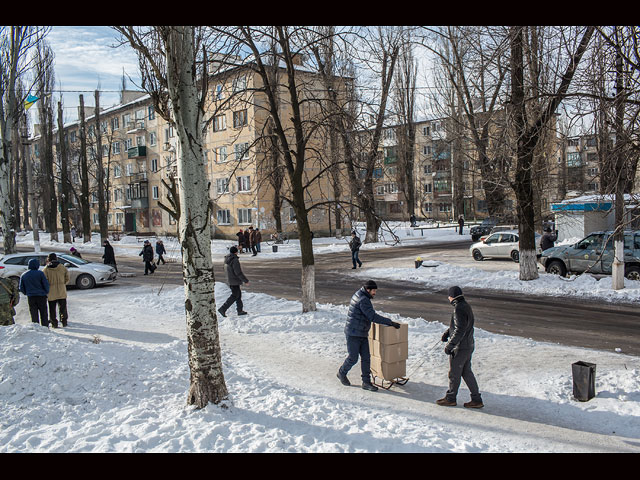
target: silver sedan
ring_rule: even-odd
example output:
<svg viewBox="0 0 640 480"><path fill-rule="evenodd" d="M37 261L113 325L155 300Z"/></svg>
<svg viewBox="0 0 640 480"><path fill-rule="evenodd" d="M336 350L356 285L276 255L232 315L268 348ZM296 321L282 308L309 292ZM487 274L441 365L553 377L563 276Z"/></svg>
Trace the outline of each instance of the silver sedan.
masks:
<svg viewBox="0 0 640 480"><path fill-rule="evenodd" d="M67 267L70 275L70 280L67 285L75 286L81 289L89 289L101 284L111 283L117 278L116 270L111 266L98 263L90 262L74 256L66 254L56 254L60 262ZM34 258L38 259L40 264L40 269L45 268L48 252L41 252L39 253L31 252L27 253L8 254L0 259L0 277L10 278L18 282L21 275L27 271L29 261Z"/></svg>

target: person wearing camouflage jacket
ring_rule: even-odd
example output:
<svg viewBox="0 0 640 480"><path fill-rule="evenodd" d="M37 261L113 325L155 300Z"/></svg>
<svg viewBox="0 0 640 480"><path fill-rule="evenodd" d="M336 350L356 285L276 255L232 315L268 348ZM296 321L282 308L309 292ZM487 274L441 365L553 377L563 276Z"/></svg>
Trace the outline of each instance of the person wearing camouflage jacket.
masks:
<svg viewBox="0 0 640 480"><path fill-rule="evenodd" d="M20 299L19 291L17 285L10 279L0 278L0 326L6 326L15 324L14 317L16 313L14 306L19 303Z"/></svg>

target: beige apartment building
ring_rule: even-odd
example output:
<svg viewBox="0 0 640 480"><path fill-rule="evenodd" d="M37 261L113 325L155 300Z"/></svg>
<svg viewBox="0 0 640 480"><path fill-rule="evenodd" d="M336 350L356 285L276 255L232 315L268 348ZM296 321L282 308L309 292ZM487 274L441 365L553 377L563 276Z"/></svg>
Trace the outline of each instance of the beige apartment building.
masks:
<svg viewBox="0 0 640 480"><path fill-rule="evenodd" d="M264 236L275 232L274 195L269 161L273 153L266 133L269 115L265 107L267 101L254 90L259 87L259 76L245 65L226 70L211 77L207 114L210 118L203 140L212 209L212 232L214 237L234 239L237 231L251 226L261 228ZM177 223L158 203L167 204L167 188L161 183L178 174L176 164L176 137L172 127L156 113L150 96L142 92L126 91L122 93L122 103L100 111L101 153L107 188L109 232L166 235L176 235ZM79 170L80 153L80 122L65 125L70 168L70 183L79 191L81 182ZM310 151L305 168L306 180L315 177L323 169L322 153L326 140L319 137L309 141ZM305 201L310 205L331 198L329 180L321 175L306 191ZM95 164L96 144L96 119L93 107L85 107L85 118L89 164ZM309 218L313 234L322 235L331 231L331 214L325 207L310 211ZM291 236L297 235L293 209L284 199L280 206L281 228ZM89 184L91 200L91 227L93 231L99 229L96 174L91 173ZM76 199L73 195L70 204L70 221L78 228L82 220ZM322 86L312 74L301 71L309 91L321 92ZM283 118L289 118L286 101L282 101ZM283 191L289 191L286 173L283 182ZM310 117L318 113L310 109L304 113ZM37 163L38 152L36 148L31 150ZM283 91L281 98L288 98Z"/></svg>

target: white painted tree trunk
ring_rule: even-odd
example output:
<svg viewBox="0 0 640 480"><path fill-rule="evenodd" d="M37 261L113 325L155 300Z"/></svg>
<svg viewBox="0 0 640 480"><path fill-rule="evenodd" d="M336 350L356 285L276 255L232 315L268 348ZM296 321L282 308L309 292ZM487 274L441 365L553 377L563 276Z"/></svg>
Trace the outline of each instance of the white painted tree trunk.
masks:
<svg viewBox="0 0 640 480"><path fill-rule="evenodd" d="M303 265L302 270L302 291L303 289L302 301L303 313L316 310L315 297L315 265Z"/></svg>
<svg viewBox="0 0 640 480"><path fill-rule="evenodd" d="M615 255L612 267L612 288L615 290L619 290L624 288L624 245L623 241L616 240L615 245Z"/></svg>
<svg viewBox="0 0 640 480"><path fill-rule="evenodd" d="M532 280L539 278L537 266L537 261L536 250L520 250L519 255L519 279L527 281Z"/></svg>
<svg viewBox="0 0 640 480"><path fill-rule="evenodd" d="M189 362L191 374L188 403L201 408L210 403L225 405L228 395L223 373L214 293L215 281L211 253L210 218L208 184L203 154L201 129L202 115L199 105L199 93L195 83L196 77L193 44L193 27L178 26L170 28L167 39L167 77L173 117L175 121L179 144L177 164L180 205L179 233L182 251Z"/></svg>

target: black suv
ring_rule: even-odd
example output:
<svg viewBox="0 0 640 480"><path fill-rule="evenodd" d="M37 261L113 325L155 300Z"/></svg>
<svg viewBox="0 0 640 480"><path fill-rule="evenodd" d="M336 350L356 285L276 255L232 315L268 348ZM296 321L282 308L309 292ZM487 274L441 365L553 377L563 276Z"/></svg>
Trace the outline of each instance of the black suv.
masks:
<svg viewBox="0 0 640 480"><path fill-rule="evenodd" d="M499 222L499 218L491 217L483 219L480 225L471 226L470 231L471 237L474 242L478 241L481 237L490 233L492 228L496 226Z"/></svg>

